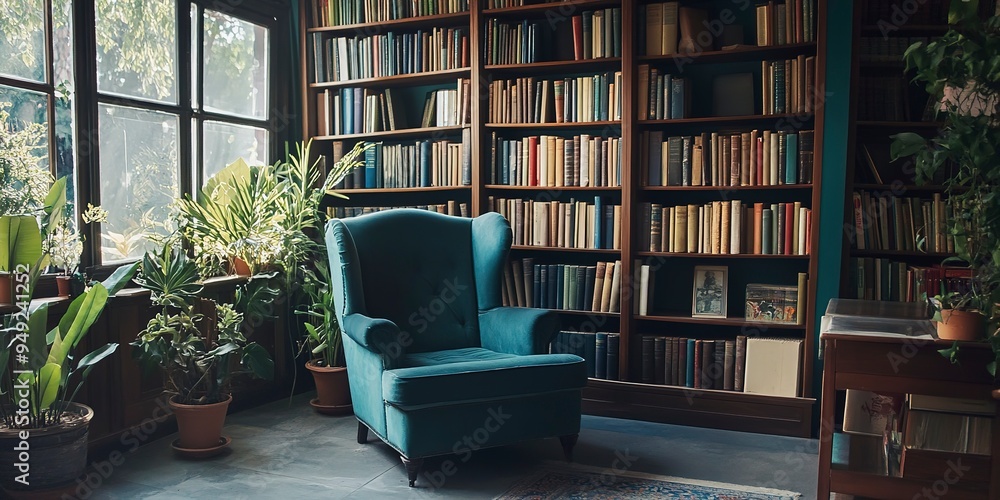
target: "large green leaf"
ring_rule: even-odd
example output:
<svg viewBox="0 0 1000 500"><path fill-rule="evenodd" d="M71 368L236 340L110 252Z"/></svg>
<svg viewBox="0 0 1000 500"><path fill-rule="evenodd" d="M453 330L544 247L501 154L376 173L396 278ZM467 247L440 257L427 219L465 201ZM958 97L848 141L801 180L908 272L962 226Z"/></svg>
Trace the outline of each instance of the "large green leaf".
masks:
<svg viewBox="0 0 1000 500"><path fill-rule="evenodd" d="M267 350L255 342L244 347L242 362L255 377L267 380L271 380L274 375L274 364Z"/></svg>
<svg viewBox="0 0 1000 500"><path fill-rule="evenodd" d="M76 368L77 370L84 369L89 373L90 368L115 352L118 347L118 343L108 343L81 358Z"/></svg>
<svg viewBox="0 0 1000 500"><path fill-rule="evenodd" d="M28 349L28 363L26 367L18 367L28 369L32 371L36 371L44 365L47 359L47 325L49 304L46 301L36 306L31 307L27 324L27 334L26 345Z"/></svg>
<svg viewBox="0 0 1000 500"><path fill-rule="evenodd" d="M52 345L49 356L49 361L62 365L71 349L75 347L87 333L89 329L101 314L107 302L108 293L103 284L97 283L73 301L61 319L58 327L59 331Z"/></svg>
<svg viewBox="0 0 1000 500"><path fill-rule="evenodd" d="M45 234L50 234L52 230L60 225L65 217L65 209L67 202L67 177L62 177L53 183L44 201L44 210L45 214L42 227L44 228Z"/></svg>
<svg viewBox="0 0 1000 500"><path fill-rule="evenodd" d="M60 383L62 379L62 370L60 365L52 362L46 364L40 369L38 388L41 394L41 409L48 408L58 398Z"/></svg>
<svg viewBox="0 0 1000 500"><path fill-rule="evenodd" d="M137 262L119 267L105 280L102 283L108 292L109 296L113 296L119 292L133 277L141 264L138 260Z"/></svg>
<svg viewBox="0 0 1000 500"><path fill-rule="evenodd" d="M42 240L37 221L33 216L17 216L7 215L0 217L0 271L14 272L19 264L29 267L37 263L42 256Z"/></svg>

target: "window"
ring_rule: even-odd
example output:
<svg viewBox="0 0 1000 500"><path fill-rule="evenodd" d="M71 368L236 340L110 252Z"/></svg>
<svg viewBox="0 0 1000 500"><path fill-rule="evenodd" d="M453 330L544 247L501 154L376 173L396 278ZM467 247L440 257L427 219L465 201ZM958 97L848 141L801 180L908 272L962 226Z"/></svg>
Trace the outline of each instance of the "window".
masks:
<svg viewBox="0 0 1000 500"><path fill-rule="evenodd" d="M70 210L75 208L75 170L72 90L73 86L72 13L72 0L53 0L49 3L35 0L4 0L0 10L0 113L4 118L0 124L0 139L15 150L5 153L22 165L36 166L49 170L55 178L68 176L67 192ZM40 181L24 186L4 178L4 188L18 190L35 198L44 197L47 186ZM4 211L18 208L5 206Z"/></svg>
<svg viewBox="0 0 1000 500"><path fill-rule="evenodd" d="M186 192L194 195L207 178L240 157L257 164L269 162L273 133L269 108L270 28L195 3L172 0L97 0L94 9L96 32L96 71L99 202L111 214L101 229L99 262L104 265L134 259L153 246L152 236L169 233L170 201Z"/></svg>

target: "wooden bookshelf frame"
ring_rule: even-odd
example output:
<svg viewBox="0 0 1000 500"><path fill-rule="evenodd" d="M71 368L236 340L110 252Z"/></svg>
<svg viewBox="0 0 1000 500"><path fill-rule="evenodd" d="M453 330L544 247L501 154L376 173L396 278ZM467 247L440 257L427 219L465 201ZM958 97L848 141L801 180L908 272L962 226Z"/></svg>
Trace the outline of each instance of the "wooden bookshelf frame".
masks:
<svg viewBox="0 0 1000 500"><path fill-rule="evenodd" d="M629 292L636 259L654 258L686 263L732 261L731 266L749 266L766 261L809 273L808 295L815 298L818 264L822 147L823 105L817 102L813 113L704 117L669 120L638 120L637 102L638 64L668 64L672 56L638 56L635 25L640 21L639 2L627 0L588 0L537 4L499 9L483 9L483 2L470 0L470 12L394 20L387 22L320 28L310 27L308 0L302 0L301 43L305 55L300 69L303 97L302 121L304 136L328 144L333 141L383 140L460 133L463 127L437 127L334 136L316 136L316 96L325 90L347 87L394 87L448 83L461 77L471 79L471 111L472 186L344 190L352 199L337 204L403 206L418 198L440 203L449 200L469 201L470 216L484 213L489 196L528 199L556 192L568 196L606 193L622 205L621 249L582 249L517 245L511 253L551 260L562 254L572 262L621 260L623 280L620 313L562 310L556 311L567 323L593 321L620 333L619 364L622 382L591 379L584 391L583 409L591 414L794 436L812 435L813 366L816 355L814 304L808 308L804 325L748 323L740 317L716 318L665 315L639 316L632 312L638 296ZM690 254L644 251L637 248L640 206L651 197L710 196L713 191L793 196L812 208L812 255ZM801 375L802 397L791 398L638 383L640 338L669 326L714 325L736 331L743 328L770 330L775 336L801 338L805 347ZM680 132L787 126L815 131L813 183L769 186L642 186L639 165L639 136L645 130ZM340 82L310 83L312 75L308 41L311 33L345 36L379 30L437 27L465 27L469 38L470 68ZM490 133L520 136L543 134L595 133L595 129L621 138L621 186L517 186L490 184ZM484 64L485 25L490 20L539 19L568 6L576 13L601 8L620 7L622 20L621 57L591 59L580 61L544 61L527 64L493 65ZM553 76L621 71L622 116L620 120L556 123L488 123L488 89L490 81L528 76ZM698 67L791 58L800 55L816 55L816 86L821 89L825 80L827 0L816 0L816 42L760 47L752 46L693 54L690 62Z"/></svg>

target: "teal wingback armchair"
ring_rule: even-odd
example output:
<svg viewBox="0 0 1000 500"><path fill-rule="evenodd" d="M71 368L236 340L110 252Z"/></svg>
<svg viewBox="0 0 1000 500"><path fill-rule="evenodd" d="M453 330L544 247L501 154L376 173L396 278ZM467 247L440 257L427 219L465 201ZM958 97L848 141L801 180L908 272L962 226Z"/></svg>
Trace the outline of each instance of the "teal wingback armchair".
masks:
<svg viewBox="0 0 1000 500"><path fill-rule="evenodd" d="M412 487L425 457L455 453L459 461L467 460L473 450L533 439L559 436L568 460L580 428L581 391L587 381L584 360L571 354L546 354L558 327L556 317L547 310L501 307L501 274L511 245L511 228L499 214L491 213L472 219L455 217L414 209L399 209L329 222L325 230L338 319L344 333L343 340L354 412L359 422L358 443L366 443L369 430L400 453Z"/></svg>

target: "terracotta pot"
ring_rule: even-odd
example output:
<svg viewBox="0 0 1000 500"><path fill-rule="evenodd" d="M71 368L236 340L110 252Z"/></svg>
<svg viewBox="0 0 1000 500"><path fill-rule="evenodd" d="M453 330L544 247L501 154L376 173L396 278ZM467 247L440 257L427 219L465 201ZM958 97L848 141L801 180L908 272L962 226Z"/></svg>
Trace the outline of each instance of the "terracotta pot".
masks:
<svg viewBox="0 0 1000 500"><path fill-rule="evenodd" d="M201 405L188 405L175 402L175 396L170 399L169 404L177 419L179 436L179 447L184 449L193 450L215 448L219 447L221 440L221 434L229 405L232 400L231 394L223 402Z"/></svg>
<svg viewBox="0 0 1000 500"><path fill-rule="evenodd" d="M30 429L28 442L29 486L14 480L21 472L16 467L8 465L24 462L18 458L22 451L16 449L22 443L17 429L0 428L0 464L5 464L0 469L0 485L13 497L22 497L13 492L48 490L74 484L84 472L86 465L89 423L95 413L91 408L82 404L70 403L66 411L83 417L76 422L39 429Z"/></svg>
<svg viewBox="0 0 1000 500"><path fill-rule="evenodd" d="M243 276L250 276L251 272L250 268L247 262L242 259L238 257L234 257L231 270L233 274Z"/></svg>
<svg viewBox="0 0 1000 500"><path fill-rule="evenodd" d="M58 292L58 296L63 297L70 297L71 293L71 277L67 276L56 276L56 280Z"/></svg>
<svg viewBox="0 0 1000 500"><path fill-rule="evenodd" d="M340 407L348 405L351 403L348 375L346 367L329 367L316 365L312 360L306 363L307 369L311 371L316 385L318 399L318 403L323 406L335 406Z"/></svg>
<svg viewBox="0 0 1000 500"><path fill-rule="evenodd" d="M978 312L948 309L941 310L942 321L937 324L937 329L938 337L943 340L976 341L983 339L985 335L986 320L984 316Z"/></svg>
<svg viewBox="0 0 1000 500"><path fill-rule="evenodd" d="M11 273L0 272L0 304L13 304L13 281Z"/></svg>

